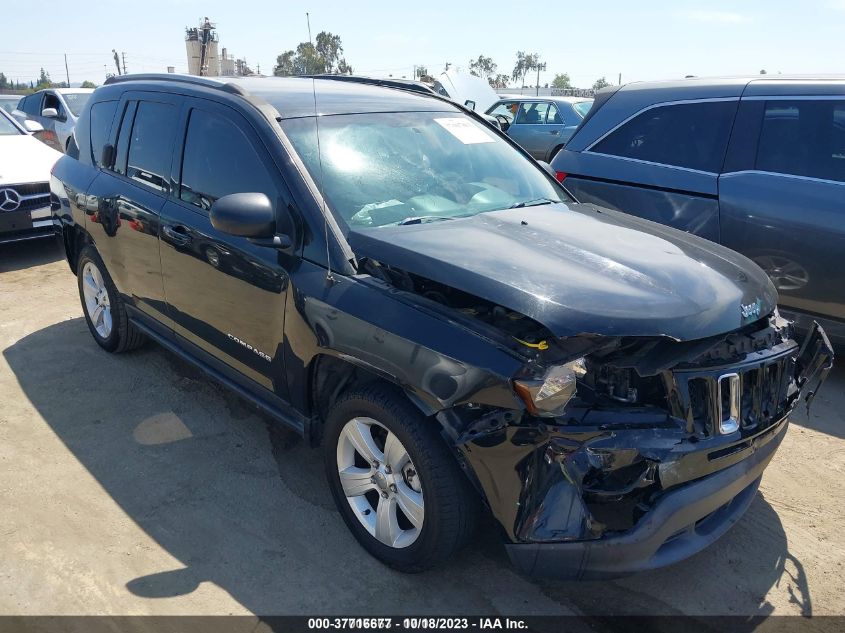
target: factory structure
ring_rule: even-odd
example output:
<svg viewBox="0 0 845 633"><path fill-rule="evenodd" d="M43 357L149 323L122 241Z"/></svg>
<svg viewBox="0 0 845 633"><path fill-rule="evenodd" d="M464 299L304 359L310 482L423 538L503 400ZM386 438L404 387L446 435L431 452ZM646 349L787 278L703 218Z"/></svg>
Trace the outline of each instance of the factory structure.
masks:
<svg viewBox="0 0 845 633"><path fill-rule="evenodd" d="M255 74L248 66L245 59L236 59L228 53L225 47L219 48L219 37L217 33L215 24L206 17L199 22L199 27L186 27L185 32L185 40L189 74L201 76L242 76Z"/></svg>

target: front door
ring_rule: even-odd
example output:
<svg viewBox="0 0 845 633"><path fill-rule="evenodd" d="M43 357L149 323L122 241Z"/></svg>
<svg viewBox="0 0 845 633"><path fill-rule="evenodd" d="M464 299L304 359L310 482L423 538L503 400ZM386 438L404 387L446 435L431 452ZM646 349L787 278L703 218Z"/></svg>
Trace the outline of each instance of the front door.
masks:
<svg viewBox="0 0 845 633"><path fill-rule="evenodd" d="M508 133L514 140L534 157L539 160L544 160L548 152L553 128L546 125L546 116L549 106L548 102L522 102L513 123L508 129Z"/></svg>
<svg viewBox="0 0 845 633"><path fill-rule="evenodd" d="M242 116L227 106L198 99L191 100L182 123L187 129L180 163L173 168L178 189L162 211L161 257L168 308L176 332L193 352L204 353L283 398L287 396L283 359L284 309L292 257L274 249L255 245L247 239L222 233L212 226L209 213L213 202L224 195L245 192L265 193L279 210L288 206L290 197L276 167L256 133Z"/></svg>

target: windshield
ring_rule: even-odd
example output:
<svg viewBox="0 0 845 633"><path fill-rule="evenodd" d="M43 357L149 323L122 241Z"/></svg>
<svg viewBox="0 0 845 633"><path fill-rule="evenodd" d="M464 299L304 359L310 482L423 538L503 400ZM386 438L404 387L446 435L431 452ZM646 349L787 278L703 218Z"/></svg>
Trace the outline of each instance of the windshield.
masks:
<svg viewBox="0 0 845 633"><path fill-rule="evenodd" d="M573 108L580 117L584 118L591 108L594 100L588 100L586 101L577 102L573 104Z"/></svg>
<svg viewBox="0 0 845 633"><path fill-rule="evenodd" d="M0 112L0 136L6 136L23 134L23 132L13 123L9 119L5 112Z"/></svg>
<svg viewBox="0 0 845 633"><path fill-rule="evenodd" d="M63 97L69 108L75 117L79 116L92 93L63 93Z"/></svg>
<svg viewBox="0 0 845 633"><path fill-rule="evenodd" d="M452 219L494 210L559 202L563 193L544 172L484 125L456 112L401 112L393 113L320 116L319 128L322 169L318 158L315 117L283 120L282 126L337 217L349 227L374 227Z"/></svg>
<svg viewBox="0 0 845 633"><path fill-rule="evenodd" d="M8 98L0 97L0 109L4 110L9 113L12 113L17 107L18 102L20 101L20 97Z"/></svg>

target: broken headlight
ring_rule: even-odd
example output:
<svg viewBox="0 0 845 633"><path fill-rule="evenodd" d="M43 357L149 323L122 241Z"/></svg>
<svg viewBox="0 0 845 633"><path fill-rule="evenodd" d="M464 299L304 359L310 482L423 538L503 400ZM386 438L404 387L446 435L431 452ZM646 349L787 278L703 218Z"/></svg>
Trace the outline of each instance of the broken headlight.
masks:
<svg viewBox="0 0 845 633"><path fill-rule="evenodd" d="M514 380L514 389L524 402L529 413L536 416L547 417L554 417L562 415L565 407L576 393L577 381L585 375L587 371L584 358L579 358L564 364L552 366L538 379L526 379L522 378Z"/></svg>

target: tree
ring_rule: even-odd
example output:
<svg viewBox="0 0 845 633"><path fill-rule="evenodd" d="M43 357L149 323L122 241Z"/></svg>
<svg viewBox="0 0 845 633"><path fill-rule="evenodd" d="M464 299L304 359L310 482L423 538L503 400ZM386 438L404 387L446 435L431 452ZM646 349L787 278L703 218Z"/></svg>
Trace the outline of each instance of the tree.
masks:
<svg viewBox="0 0 845 633"><path fill-rule="evenodd" d="M553 88L560 89L567 89L572 88L570 77L567 73L559 73L561 74L556 74L551 84Z"/></svg>
<svg viewBox="0 0 845 633"><path fill-rule="evenodd" d="M536 53L526 53L523 51L517 51L517 61L511 77L514 81L521 80L521 85L524 89L526 75L533 70L544 70L546 65L539 62L540 56Z"/></svg>
<svg viewBox="0 0 845 633"><path fill-rule="evenodd" d="M767 73L768 72L764 69L763 69L759 71L760 76L761 75L766 75Z"/></svg>
<svg viewBox="0 0 845 633"><path fill-rule="evenodd" d="M277 56L276 64L273 69L273 75L282 76L331 73L336 74L352 74L352 68L342 55L343 49L340 36L323 31L317 34L315 45L310 42L301 42L295 50L288 50Z"/></svg>
<svg viewBox="0 0 845 633"><path fill-rule="evenodd" d="M11 85L10 84L4 73L0 73L0 89L4 89L9 87Z"/></svg>
<svg viewBox="0 0 845 633"><path fill-rule="evenodd" d="M80 87L83 88L88 88L92 89L97 88L97 85L90 81L86 80L84 81L83 81Z"/></svg>
<svg viewBox="0 0 845 633"><path fill-rule="evenodd" d="M44 70L44 68L40 68L40 74L39 79L34 89L41 89L50 87L52 84L49 73Z"/></svg>
<svg viewBox="0 0 845 633"><path fill-rule="evenodd" d="M594 82L592 87L595 91L599 90L610 85L604 76Z"/></svg>
<svg viewBox="0 0 845 633"><path fill-rule="evenodd" d="M503 89L508 87L508 83L510 79L509 75L503 74L498 74L494 77L489 77L488 80L491 86L495 89Z"/></svg>
<svg viewBox="0 0 845 633"><path fill-rule="evenodd" d="M477 59L470 61L469 65L471 74L475 76L487 78L488 79L496 73L497 65L493 62L492 58L479 55Z"/></svg>

